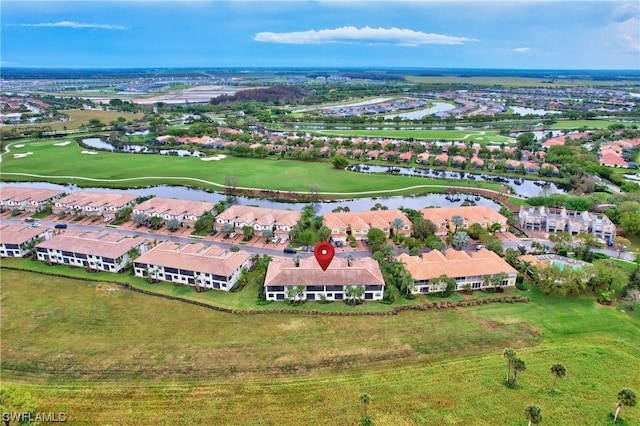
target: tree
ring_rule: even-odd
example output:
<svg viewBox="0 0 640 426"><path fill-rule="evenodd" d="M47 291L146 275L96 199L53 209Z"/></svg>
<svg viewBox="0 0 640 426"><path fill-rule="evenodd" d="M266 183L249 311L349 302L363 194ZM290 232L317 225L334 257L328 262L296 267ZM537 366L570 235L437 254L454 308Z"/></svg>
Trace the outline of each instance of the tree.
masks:
<svg viewBox="0 0 640 426"><path fill-rule="evenodd" d="M620 257L622 253L627 247L631 246L631 241L626 238L619 236L617 236L613 239L614 247L618 252L618 257Z"/></svg>
<svg viewBox="0 0 640 426"><path fill-rule="evenodd" d="M22 425L35 425L35 422L25 421L30 418L35 418L36 401L28 391L19 391L15 386L9 385L0 387L0 411L2 414L7 413L25 413L24 420L18 423ZM4 422L7 426L9 425L9 421L5 419Z"/></svg>
<svg viewBox="0 0 640 426"><path fill-rule="evenodd" d="M628 211L621 214L620 219L620 226L623 231L629 234L636 235L640 235L640 212L636 210L637 211Z"/></svg>
<svg viewBox="0 0 640 426"><path fill-rule="evenodd" d="M458 231L458 228L464 224L464 219L462 216L458 215L453 215L452 218L452 222L455 226L455 228L454 233Z"/></svg>
<svg viewBox="0 0 640 426"><path fill-rule="evenodd" d="M236 176L225 176L225 186L227 193L232 194L236 192L238 184L238 177Z"/></svg>
<svg viewBox="0 0 640 426"><path fill-rule="evenodd" d="M516 357L513 361L513 374L509 384L510 387L514 387L516 383L518 373L526 371L526 366L525 362L521 359Z"/></svg>
<svg viewBox="0 0 640 426"><path fill-rule="evenodd" d="M367 393L361 393L360 396L360 400L362 401L363 405L363 417L366 418L367 418L367 404L369 403L370 399L370 395Z"/></svg>
<svg viewBox="0 0 640 426"><path fill-rule="evenodd" d="M226 224L222 226L221 231L223 233L228 237L234 230L235 229L233 225L231 224Z"/></svg>
<svg viewBox="0 0 640 426"><path fill-rule="evenodd" d="M332 159L332 164L334 168L339 169L343 169L349 165L349 161L347 157L341 154L336 154Z"/></svg>
<svg viewBox="0 0 640 426"><path fill-rule="evenodd" d="M241 231L243 235L243 239L246 241L250 240L254 235L254 228L250 226L246 225L244 225L241 229Z"/></svg>
<svg viewBox="0 0 640 426"><path fill-rule="evenodd" d="M345 257L346 261L347 259L347 264L348 266L352 266L353 260L354 260L354 256L351 254L347 254Z"/></svg>
<svg viewBox="0 0 640 426"><path fill-rule="evenodd" d="M133 260L140 256L140 249L137 247L132 247L127 253L130 259Z"/></svg>
<svg viewBox="0 0 640 426"><path fill-rule="evenodd" d="M261 234L262 237L267 238L269 239L273 237L274 234L272 230L268 229L264 230L263 231Z"/></svg>
<svg viewBox="0 0 640 426"><path fill-rule="evenodd" d="M513 364L513 360L515 359L516 355L516 353L514 349L510 348L505 348L503 352L503 356L507 361L507 369L506 382L508 383L511 372L511 368Z"/></svg>
<svg viewBox="0 0 640 426"><path fill-rule="evenodd" d="M394 230L394 235L396 235L397 236L399 232L404 226L405 225L403 220L400 218L398 217L393 219L390 225Z"/></svg>
<svg viewBox="0 0 640 426"><path fill-rule="evenodd" d="M382 249L382 247L386 244L387 240L386 236L382 230L377 228L373 228L368 231L367 238L369 242L369 249L372 254Z"/></svg>
<svg viewBox="0 0 640 426"><path fill-rule="evenodd" d="M153 216L150 220L151 227L154 229L158 229L162 227L162 225L164 222L162 218L162 217L157 216Z"/></svg>
<svg viewBox="0 0 640 426"><path fill-rule="evenodd" d="M207 211L200 217L195 221L194 226L194 230L197 232L205 232L209 233L213 230L215 222L215 218L211 213Z"/></svg>
<svg viewBox="0 0 640 426"><path fill-rule="evenodd" d="M538 424L542 422L542 418L541 409L539 406L532 404L528 406L527 406L525 410L525 415L528 421L528 426L530 426L533 424Z"/></svg>
<svg viewBox="0 0 640 426"><path fill-rule="evenodd" d="M458 250L465 246L469 244L470 237L469 236L466 232L462 231L460 232L456 232L453 237L452 242L453 247Z"/></svg>
<svg viewBox="0 0 640 426"><path fill-rule="evenodd" d="M624 388L617 394L618 402L616 412L614 418L614 422L615 424L620 413L625 406L634 407L637 403L637 397L636 393L632 390L628 388Z"/></svg>
<svg viewBox="0 0 640 426"><path fill-rule="evenodd" d="M143 225L147 220L147 216L141 213L138 213L133 215L132 220L135 224L139 225Z"/></svg>
<svg viewBox="0 0 640 426"><path fill-rule="evenodd" d="M319 200L320 185L315 183L310 186L310 190L309 190L311 198L315 200Z"/></svg>
<svg viewBox="0 0 640 426"><path fill-rule="evenodd" d="M300 263L301 255L297 253L293 255L294 262L296 267L299 267Z"/></svg>
<svg viewBox="0 0 640 426"><path fill-rule="evenodd" d="M318 230L318 234L322 242L323 241L328 241L329 238L331 234L331 229L326 226L322 225Z"/></svg>
<svg viewBox="0 0 640 426"><path fill-rule="evenodd" d="M416 238L424 240L433 235L434 235L437 229L434 223L429 220L421 219L423 218L419 218L413 222L413 231L412 235Z"/></svg>
<svg viewBox="0 0 640 426"><path fill-rule="evenodd" d="M554 380L552 385L551 392L553 392L555 387L555 385L558 379L561 379L565 377L566 373L566 369L563 365L559 363L556 363L551 365L550 370L551 374L554 376Z"/></svg>
<svg viewBox="0 0 640 426"><path fill-rule="evenodd" d="M180 221L178 219L172 218L167 223L167 229L170 231L174 231L178 229L181 225Z"/></svg>

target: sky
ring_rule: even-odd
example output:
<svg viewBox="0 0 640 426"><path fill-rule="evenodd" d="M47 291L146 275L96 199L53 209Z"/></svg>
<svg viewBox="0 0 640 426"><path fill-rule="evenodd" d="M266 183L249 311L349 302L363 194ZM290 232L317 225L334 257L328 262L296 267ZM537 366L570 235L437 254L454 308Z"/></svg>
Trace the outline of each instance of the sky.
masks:
<svg viewBox="0 0 640 426"><path fill-rule="evenodd" d="M503 1L359 0L284 0L116 1L2 0L0 7L0 67L50 67L63 68L226 67L405 68L586 69L640 69L640 1L520 0Z"/></svg>

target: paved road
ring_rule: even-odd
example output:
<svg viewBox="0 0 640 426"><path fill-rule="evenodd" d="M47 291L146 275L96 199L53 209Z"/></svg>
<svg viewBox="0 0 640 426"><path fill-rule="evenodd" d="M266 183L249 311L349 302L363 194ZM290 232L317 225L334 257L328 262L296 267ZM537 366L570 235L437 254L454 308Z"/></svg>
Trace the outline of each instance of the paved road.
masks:
<svg viewBox="0 0 640 426"><path fill-rule="evenodd" d="M151 240L170 241L186 244L200 242L207 246L214 244L224 248L230 248L235 243L215 242L202 239L179 236L159 234L150 232L145 232L146 228L140 228L143 230L131 230L115 228L105 228L104 226L68 223L68 229L79 229L85 231L102 231L106 229L112 231L117 231L124 235L131 236L137 235ZM257 247L242 245L241 249L250 253L265 254L272 256L281 256L292 257L294 254L287 254L283 252L283 248L273 248ZM503 247L517 249L521 243L529 250L533 241L552 247L555 245L551 242L544 239L532 239L528 240L503 242ZM369 251L350 251L348 248L344 251L336 249L336 256L343 257L350 253L355 258L370 257ZM618 257L618 251L606 248L604 249L595 249L592 251L604 253L612 257ZM619 258L630 261L635 261L635 253L631 252L624 252ZM60 222L46 221L36 221L44 226L53 228L55 224ZM8 218L2 220L9 223L22 223L23 219L14 219ZM302 258L307 258L313 256L313 253L307 252L299 252ZM396 254L405 253L410 252L406 249L395 249ZM469 246L466 251L475 250L475 247Z"/></svg>

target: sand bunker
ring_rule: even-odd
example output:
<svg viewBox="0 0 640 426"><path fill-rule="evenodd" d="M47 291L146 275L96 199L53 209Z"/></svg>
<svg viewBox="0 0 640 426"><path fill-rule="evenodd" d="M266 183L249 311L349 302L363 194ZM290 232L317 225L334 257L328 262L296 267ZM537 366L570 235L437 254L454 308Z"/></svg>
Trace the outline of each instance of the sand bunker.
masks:
<svg viewBox="0 0 640 426"><path fill-rule="evenodd" d="M203 161L218 161L222 159L226 158L226 155L220 154L221 155L217 155L210 157L206 157L200 159Z"/></svg>
<svg viewBox="0 0 640 426"><path fill-rule="evenodd" d="M24 144L18 144L13 146L16 148L21 148L27 146Z"/></svg>
<svg viewBox="0 0 640 426"><path fill-rule="evenodd" d="M55 146L65 146L71 144L71 142L70 141L66 141L64 142L52 144Z"/></svg>
<svg viewBox="0 0 640 426"><path fill-rule="evenodd" d="M29 152L25 153L15 154L12 156L17 159L18 158L23 158L33 154L33 152Z"/></svg>
<svg viewBox="0 0 640 426"><path fill-rule="evenodd" d="M82 151L81 154L87 154L94 155L98 153L94 151L93 151Z"/></svg>

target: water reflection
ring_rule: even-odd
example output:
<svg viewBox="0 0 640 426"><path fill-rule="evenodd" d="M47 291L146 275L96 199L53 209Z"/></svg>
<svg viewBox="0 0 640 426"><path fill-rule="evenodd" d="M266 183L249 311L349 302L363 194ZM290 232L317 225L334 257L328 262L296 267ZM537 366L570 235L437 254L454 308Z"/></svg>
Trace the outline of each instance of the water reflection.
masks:
<svg viewBox="0 0 640 426"><path fill-rule="evenodd" d="M327 213L338 207L347 207L352 211L365 211L369 210L378 203L391 209L396 209L400 207L406 207L414 209L420 209L428 207L448 207L459 206L466 201L471 201L478 205L488 206L499 211L500 205L490 199L482 197L467 196L463 194L456 198L449 197L445 194L423 194L425 195L380 197L364 198L317 203L317 213ZM64 190L66 192L87 191L121 193L132 194L140 196L146 196L153 195L161 197L213 202L217 202L228 198L225 194L180 186L172 186L162 185L142 188L124 189L117 189L93 187L79 187L75 185L64 185L42 182L2 182L3 186L36 188ZM236 197L236 204L283 209L300 210L309 203L290 203L258 198Z"/></svg>

